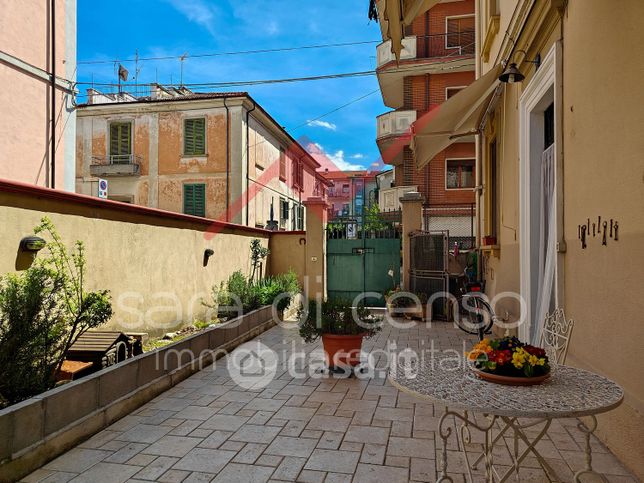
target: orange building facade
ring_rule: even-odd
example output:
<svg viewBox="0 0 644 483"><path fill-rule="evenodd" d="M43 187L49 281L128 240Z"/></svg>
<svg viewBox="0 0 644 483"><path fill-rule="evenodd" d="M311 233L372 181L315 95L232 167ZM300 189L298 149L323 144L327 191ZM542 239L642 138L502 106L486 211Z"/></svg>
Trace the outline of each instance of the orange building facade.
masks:
<svg viewBox="0 0 644 483"><path fill-rule="evenodd" d="M77 192L98 196L98 181L103 179L108 181L107 197L114 200L252 226L291 230L304 228L304 201L311 196L325 196L326 182L315 170L320 166L248 93L194 93L184 88L168 88L156 85L149 97L136 98L127 94L105 94L90 90L89 103L79 106L76 150L77 154Z"/></svg>

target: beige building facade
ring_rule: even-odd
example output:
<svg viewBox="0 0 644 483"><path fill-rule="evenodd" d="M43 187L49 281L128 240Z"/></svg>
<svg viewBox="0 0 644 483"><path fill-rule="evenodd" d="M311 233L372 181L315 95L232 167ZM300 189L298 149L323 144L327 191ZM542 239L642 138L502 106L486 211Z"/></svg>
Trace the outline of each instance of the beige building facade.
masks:
<svg viewBox="0 0 644 483"><path fill-rule="evenodd" d="M74 191L75 121L75 109L73 92L76 75L76 0L52 0L42 1L0 0L0 84L4 87L0 92L0 177L45 187Z"/></svg>
<svg viewBox="0 0 644 483"><path fill-rule="evenodd" d="M79 106L77 129L77 192L97 196L99 179L108 180L108 199L256 227L268 227L272 210L275 229L300 230L304 227L304 200L325 188L324 180L315 172L319 165L248 93L194 93L184 88L169 88L155 85L150 97L138 98L125 94L104 94L90 89L87 104Z"/></svg>
<svg viewBox="0 0 644 483"><path fill-rule="evenodd" d="M610 3L602 0L477 0L478 78L496 78L514 62L520 74L489 85L492 96L481 112L479 144L480 232L489 244L483 244L483 264L488 296L493 297L506 291L522 295L524 314L518 302L506 297L497 304L497 315L510 321L524 319L517 332L522 339L534 339L545 313L559 306L575 321L567 363L605 375L622 385L625 391L624 404L599 418L598 436L639 477L644 478L644 380L639 356L644 318L639 307L644 269L644 116L644 93L641 88L644 71L644 3L637 0Z"/></svg>

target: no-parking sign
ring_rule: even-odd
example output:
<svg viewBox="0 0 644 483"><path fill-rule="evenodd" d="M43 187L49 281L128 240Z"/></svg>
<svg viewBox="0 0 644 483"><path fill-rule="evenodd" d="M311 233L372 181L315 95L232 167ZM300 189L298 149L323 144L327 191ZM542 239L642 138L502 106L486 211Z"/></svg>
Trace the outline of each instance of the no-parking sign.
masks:
<svg viewBox="0 0 644 483"><path fill-rule="evenodd" d="M104 179L99 179L98 182L98 197L100 198L107 199L108 195L108 181Z"/></svg>

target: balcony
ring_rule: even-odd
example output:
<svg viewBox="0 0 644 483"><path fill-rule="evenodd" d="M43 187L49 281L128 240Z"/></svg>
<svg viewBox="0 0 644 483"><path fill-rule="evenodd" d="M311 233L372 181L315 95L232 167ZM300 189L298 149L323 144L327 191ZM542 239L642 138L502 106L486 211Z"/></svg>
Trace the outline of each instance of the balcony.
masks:
<svg viewBox="0 0 644 483"><path fill-rule="evenodd" d="M421 37L411 36L403 38L403 48L400 61L396 62L395 56L391 52L391 41L384 42L377 47L377 74L385 106L396 109L402 107L404 99L403 92L404 77L446 72L443 63L449 62L449 72L473 71L475 67L475 36L474 31L467 31L423 36Z"/></svg>
<svg viewBox="0 0 644 483"><path fill-rule="evenodd" d="M402 155L403 151L403 147L409 144L411 138L409 130L411 125L417 118L417 112L414 110L395 110L378 116L377 121L377 134L376 141L384 162L391 165L398 165L402 163L403 159Z"/></svg>
<svg viewBox="0 0 644 483"><path fill-rule="evenodd" d="M100 177L121 176L140 176L140 156L130 154L128 155L111 155L107 157L94 157L93 162L90 166L90 175Z"/></svg>
<svg viewBox="0 0 644 483"><path fill-rule="evenodd" d="M418 187L416 186L397 186L395 187L380 189L378 204L381 212L388 212L401 210L400 198L405 194L409 192L416 192Z"/></svg>
<svg viewBox="0 0 644 483"><path fill-rule="evenodd" d="M396 60L394 55L391 51L391 40L387 40L377 46L377 67L379 68L388 63ZM401 60L416 59L416 51L417 41L415 36L410 36L403 38L402 43L403 48L401 52Z"/></svg>
<svg viewBox="0 0 644 483"><path fill-rule="evenodd" d="M395 110L383 114L377 117L377 141L390 136L400 136L408 133L411 124L416 121L417 113L415 110Z"/></svg>

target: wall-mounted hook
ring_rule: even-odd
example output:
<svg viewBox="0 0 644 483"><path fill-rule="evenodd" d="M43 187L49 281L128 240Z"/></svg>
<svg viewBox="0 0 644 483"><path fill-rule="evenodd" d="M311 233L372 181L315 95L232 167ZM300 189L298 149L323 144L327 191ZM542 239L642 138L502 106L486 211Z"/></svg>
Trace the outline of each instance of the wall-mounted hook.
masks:
<svg viewBox="0 0 644 483"><path fill-rule="evenodd" d="M618 232L619 226L617 221L615 221L614 228L614 240L617 241L618 241Z"/></svg>
<svg viewBox="0 0 644 483"><path fill-rule="evenodd" d="M583 225L581 228L581 237L582 249L584 249L587 247L586 242L587 225Z"/></svg>
<svg viewBox="0 0 644 483"><path fill-rule="evenodd" d="M607 223L605 220L603 223L603 236L602 245L607 245Z"/></svg>

